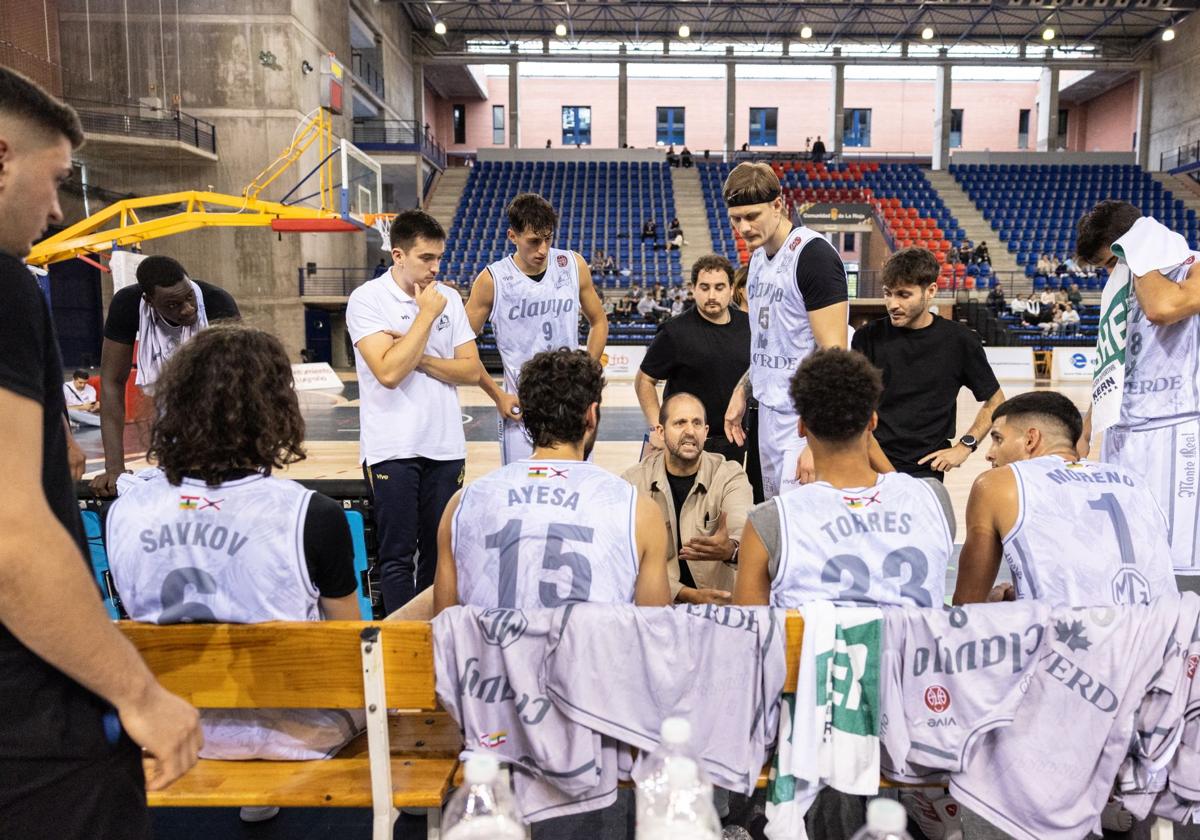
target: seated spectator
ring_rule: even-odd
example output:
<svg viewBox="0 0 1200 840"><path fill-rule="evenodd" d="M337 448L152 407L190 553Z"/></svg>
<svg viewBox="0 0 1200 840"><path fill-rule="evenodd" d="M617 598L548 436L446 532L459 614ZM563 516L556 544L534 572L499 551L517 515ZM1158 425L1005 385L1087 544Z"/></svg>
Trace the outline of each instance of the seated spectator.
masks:
<svg viewBox="0 0 1200 840"><path fill-rule="evenodd" d="M340 504L293 481L272 476L272 471L303 459L305 430L286 352L278 339L262 330L226 323L205 329L179 348L164 367L155 387L156 410L148 453L160 472L123 490L108 512L106 545L113 579L127 613L134 620L162 624L189 622L257 623L271 621L360 620L351 534ZM255 710L211 709L200 711L205 741L201 758L307 760L332 756L361 730L363 715L340 710L296 709ZM268 819L273 813L243 809L244 820ZM235 406L238 422L228 420Z"/></svg>
<svg viewBox="0 0 1200 840"><path fill-rule="evenodd" d="M1039 297L1040 302L1044 307L1053 305L1056 301L1054 291L1048 288L1042 290Z"/></svg>
<svg viewBox="0 0 1200 840"><path fill-rule="evenodd" d="M1034 327L1041 322L1042 316L1042 303L1037 295L1031 293L1028 298L1024 309L1022 313L1022 318L1023 322Z"/></svg>
<svg viewBox="0 0 1200 840"><path fill-rule="evenodd" d="M668 165L674 167L678 167L680 163L679 155L675 151L673 144L669 146L669 147L666 153L666 160Z"/></svg>
<svg viewBox="0 0 1200 840"><path fill-rule="evenodd" d="M960 250L952 247L946 252L946 263L952 265L958 264L961 260Z"/></svg>
<svg viewBox="0 0 1200 840"><path fill-rule="evenodd" d="M666 250L679 250L685 242L680 221L676 216L670 221L668 229L666 243Z"/></svg>
<svg viewBox="0 0 1200 840"><path fill-rule="evenodd" d="M1016 296L1009 304L1010 311L1015 314L1021 314L1025 312L1027 305L1027 299Z"/></svg>
<svg viewBox="0 0 1200 840"><path fill-rule="evenodd" d="M989 308L993 313L997 313L1005 308L1006 304L1004 292L1001 283L997 282L995 286L990 290L986 301Z"/></svg>
<svg viewBox="0 0 1200 840"><path fill-rule="evenodd" d="M1060 332L1060 327L1062 312L1062 304L1056 304L1049 308L1051 315L1050 319L1041 319L1037 326L1047 335ZM1043 312L1047 311L1044 307Z"/></svg>
<svg viewBox="0 0 1200 840"><path fill-rule="evenodd" d="M693 159L692 154L689 149L685 146L682 151L680 157L681 166L684 168L691 168L693 165Z"/></svg>
<svg viewBox="0 0 1200 840"><path fill-rule="evenodd" d="M632 315L635 310L636 301L632 292L628 292L617 300L615 310L615 314L621 318L627 318Z"/></svg>
<svg viewBox="0 0 1200 840"><path fill-rule="evenodd" d="M1071 283L1067 295L1067 300L1076 308L1080 306L1082 302L1082 296L1077 283Z"/></svg>
<svg viewBox="0 0 1200 840"><path fill-rule="evenodd" d="M1069 335L1076 334L1079 328L1080 320L1079 313L1070 302L1064 304L1058 319L1058 329L1061 333Z"/></svg>
<svg viewBox="0 0 1200 840"><path fill-rule="evenodd" d="M100 406L95 388L88 383L89 375L86 370L78 369L73 372L71 381L64 383L63 392L70 421L75 425L99 427L100 423Z"/></svg>
<svg viewBox="0 0 1200 840"><path fill-rule="evenodd" d="M682 314L684 309L684 299L681 291L676 291L673 296L670 307L670 313L672 317L676 317Z"/></svg>
<svg viewBox="0 0 1200 840"><path fill-rule="evenodd" d="M652 219L647 219L642 226L641 239L643 243L648 239L657 243L657 223Z"/></svg>
<svg viewBox="0 0 1200 840"><path fill-rule="evenodd" d="M979 245L975 247L973 258L976 263L986 263L990 264L990 255L986 241L981 241Z"/></svg>
<svg viewBox="0 0 1200 840"><path fill-rule="evenodd" d="M1037 274L1048 276L1052 275L1056 267L1056 264L1049 254L1043 253L1039 258L1036 265L1036 270Z"/></svg>
<svg viewBox="0 0 1200 840"><path fill-rule="evenodd" d="M972 262L974 250L969 240L965 240L958 248L958 260L966 266Z"/></svg>
<svg viewBox="0 0 1200 840"><path fill-rule="evenodd" d="M614 276L619 273L619 267L613 255L611 254L605 254L601 269L603 274Z"/></svg>
<svg viewBox="0 0 1200 840"><path fill-rule="evenodd" d="M598 275L603 273L605 261L605 252L601 249L596 249L593 254L590 262L589 267L593 275Z"/></svg>
<svg viewBox="0 0 1200 840"><path fill-rule="evenodd" d="M636 310L639 316L645 320L651 322L657 322L657 313L658 307L653 296L649 294L645 294L639 299L636 305Z"/></svg>
<svg viewBox="0 0 1200 840"><path fill-rule="evenodd" d="M607 318L611 319L615 312L616 306L616 302L614 298L608 296L604 296L602 306Z"/></svg>
<svg viewBox="0 0 1200 840"><path fill-rule="evenodd" d="M736 556L746 516L753 503L751 486L743 468L719 454L703 451L709 432L704 406L697 397L681 391L667 398L661 406L656 433L661 436L665 447L624 472L623 477L637 489L639 496L646 496L656 504L670 531L668 538L668 577L674 602L729 604L736 574Z"/></svg>

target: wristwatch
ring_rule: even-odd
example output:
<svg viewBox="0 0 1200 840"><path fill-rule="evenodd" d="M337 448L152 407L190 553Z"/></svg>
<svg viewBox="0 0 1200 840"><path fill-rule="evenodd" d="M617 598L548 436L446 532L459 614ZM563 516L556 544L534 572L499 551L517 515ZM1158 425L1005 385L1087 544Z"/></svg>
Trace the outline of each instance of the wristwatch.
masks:
<svg viewBox="0 0 1200 840"><path fill-rule="evenodd" d="M740 549L740 542L736 540L730 540L734 545L734 552L728 560L723 561L725 564L737 568Z"/></svg>
<svg viewBox="0 0 1200 840"><path fill-rule="evenodd" d="M961 436L958 442L959 443L969 448L973 452L977 450L979 443L977 439L972 435L968 433Z"/></svg>

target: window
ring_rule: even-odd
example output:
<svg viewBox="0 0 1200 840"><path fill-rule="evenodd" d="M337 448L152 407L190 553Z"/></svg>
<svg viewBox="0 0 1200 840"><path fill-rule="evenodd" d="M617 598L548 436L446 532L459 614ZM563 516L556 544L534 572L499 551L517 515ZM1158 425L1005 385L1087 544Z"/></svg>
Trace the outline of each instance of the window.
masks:
<svg viewBox="0 0 1200 840"><path fill-rule="evenodd" d="M453 106L453 142L456 144L463 144L466 142L465 113L465 105L457 104Z"/></svg>
<svg viewBox="0 0 1200 840"><path fill-rule="evenodd" d="M963 109L951 109L949 141L949 148L961 148L962 144L963 116Z"/></svg>
<svg viewBox="0 0 1200 840"><path fill-rule="evenodd" d="M856 250L856 236L855 232L846 232L842 234L841 251L846 252L852 252Z"/></svg>
<svg viewBox="0 0 1200 840"><path fill-rule="evenodd" d="M657 107L656 112L656 141L658 145L682 145L684 141L684 117L685 109L681 107Z"/></svg>
<svg viewBox="0 0 1200 840"><path fill-rule="evenodd" d="M1018 132L1018 140L1017 144L1019 149L1028 149L1029 145L1029 132L1031 109L1022 109L1019 111Z"/></svg>
<svg viewBox="0 0 1200 840"><path fill-rule="evenodd" d="M871 143L871 109L854 108L845 110L843 122L843 146L852 147L869 147Z"/></svg>
<svg viewBox="0 0 1200 840"><path fill-rule="evenodd" d="M562 142L564 146L583 145L591 145L591 118L589 106L562 106Z"/></svg>
<svg viewBox="0 0 1200 840"><path fill-rule="evenodd" d="M777 132L778 108L751 108L749 122L749 144L753 146L777 146Z"/></svg>
<svg viewBox="0 0 1200 840"><path fill-rule="evenodd" d="M1069 112L1067 109L1059 109L1058 114L1058 118L1057 149L1067 149L1067 144L1068 124Z"/></svg>
<svg viewBox="0 0 1200 840"><path fill-rule="evenodd" d="M493 123L493 145L505 145L505 110L503 105L494 105L492 109Z"/></svg>

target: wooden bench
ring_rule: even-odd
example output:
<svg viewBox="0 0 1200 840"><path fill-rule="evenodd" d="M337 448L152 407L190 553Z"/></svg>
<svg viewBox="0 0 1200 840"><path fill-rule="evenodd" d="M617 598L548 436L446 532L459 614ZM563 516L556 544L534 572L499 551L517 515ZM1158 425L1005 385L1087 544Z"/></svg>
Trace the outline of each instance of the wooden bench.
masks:
<svg viewBox="0 0 1200 840"><path fill-rule="evenodd" d="M313 761L202 761L167 789L147 794L151 807L228 807L251 806L372 808L374 840L390 840L398 808L423 809L427 814L429 839L440 837L440 810L457 768L458 729L436 706L431 626L424 622L310 622L243 625L209 624L155 625L121 622L120 626L164 686L201 708L329 708L366 710L368 731L330 759ZM389 716L387 709L403 711Z"/></svg>

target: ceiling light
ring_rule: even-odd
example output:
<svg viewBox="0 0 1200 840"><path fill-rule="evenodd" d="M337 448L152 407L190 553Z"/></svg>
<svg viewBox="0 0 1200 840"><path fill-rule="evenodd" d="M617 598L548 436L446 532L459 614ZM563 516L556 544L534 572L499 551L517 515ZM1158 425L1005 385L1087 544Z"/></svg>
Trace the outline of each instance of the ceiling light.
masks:
<svg viewBox="0 0 1200 840"><path fill-rule="evenodd" d="M813 36L813 31L810 26L804 25L800 31L800 35L802 39L809 39Z"/></svg>
<svg viewBox="0 0 1200 840"><path fill-rule="evenodd" d="M1167 27L1162 33L1162 40L1165 42L1169 42L1175 40L1175 30L1171 27Z"/></svg>
<svg viewBox="0 0 1200 840"><path fill-rule="evenodd" d="M1043 30L1041 38L1045 41L1052 41L1056 36L1055 30L1051 27L1047 27Z"/></svg>
<svg viewBox="0 0 1200 840"><path fill-rule="evenodd" d="M563 23L558 23L555 27L555 35L561 38L566 36L568 31L566 25Z"/></svg>
<svg viewBox="0 0 1200 840"><path fill-rule="evenodd" d="M690 37L690 28L687 24L683 24L678 28L678 33L679 37L685 39Z"/></svg>
<svg viewBox="0 0 1200 840"><path fill-rule="evenodd" d="M932 40L934 36L934 31L932 27L927 26L922 30L921 35L922 40Z"/></svg>
<svg viewBox="0 0 1200 840"><path fill-rule="evenodd" d="M434 26L434 31L437 35L442 36L446 35L447 29L446 24L441 21L437 21Z"/></svg>

